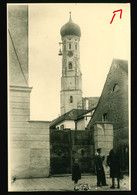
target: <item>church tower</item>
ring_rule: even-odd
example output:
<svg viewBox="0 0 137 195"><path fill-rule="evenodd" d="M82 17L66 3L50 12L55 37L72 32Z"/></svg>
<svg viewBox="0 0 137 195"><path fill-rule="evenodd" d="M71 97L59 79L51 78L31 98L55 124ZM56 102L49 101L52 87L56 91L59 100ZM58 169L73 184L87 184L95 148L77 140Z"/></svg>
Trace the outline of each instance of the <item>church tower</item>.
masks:
<svg viewBox="0 0 137 195"><path fill-rule="evenodd" d="M60 97L61 105L61 115L73 109L77 109L78 103L82 101L82 76L80 68L80 51L79 44L81 35L81 31L79 26L73 22L71 16L71 11L70 13L70 17L68 22L64 25L62 27L60 31L61 36L62 40L61 45L62 43L62 52L58 55L62 55L62 68L61 87Z"/></svg>

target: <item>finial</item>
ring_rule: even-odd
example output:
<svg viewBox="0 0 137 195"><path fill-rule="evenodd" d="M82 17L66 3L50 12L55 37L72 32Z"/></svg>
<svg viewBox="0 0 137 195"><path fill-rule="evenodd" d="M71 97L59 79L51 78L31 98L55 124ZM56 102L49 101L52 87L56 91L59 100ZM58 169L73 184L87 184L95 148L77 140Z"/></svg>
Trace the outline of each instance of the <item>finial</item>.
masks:
<svg viewBox="0 0 137 195"><path fill-rule="evenodd" d="M71 16L71 11L69 12L70 16L69 21L71 22L72 21Z"/></svg>

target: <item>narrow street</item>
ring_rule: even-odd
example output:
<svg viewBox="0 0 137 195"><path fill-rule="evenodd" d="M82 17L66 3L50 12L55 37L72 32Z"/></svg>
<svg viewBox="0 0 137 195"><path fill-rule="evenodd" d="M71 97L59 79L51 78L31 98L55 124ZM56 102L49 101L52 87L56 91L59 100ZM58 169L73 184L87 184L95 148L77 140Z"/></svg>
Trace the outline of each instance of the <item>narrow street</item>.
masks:
<svg viewBox="0 0 137 195"><path fill-rule="evenodd" d="M71 175L65 175L63 176L59 176L47 178L26 179L19 179L10 185L9 191L21 191L19 192L26 191L74 191L73 186L73 182L71 179ZM110 179L107 175L106 179L108 186L97 187L96 184L96 176L90 175L85 175L83 176L82 177L80 181L79 179L79 187L81 183L82 184L87 183L89 187L89 190L87 191L129 191L130 189L129 177L127 176L123 176L125 177L121 180L120 181L120 189L114 188L116 189L112 189L110 188L111 184L111 177ZM116 181L115 182L116 184Z"/></svg>

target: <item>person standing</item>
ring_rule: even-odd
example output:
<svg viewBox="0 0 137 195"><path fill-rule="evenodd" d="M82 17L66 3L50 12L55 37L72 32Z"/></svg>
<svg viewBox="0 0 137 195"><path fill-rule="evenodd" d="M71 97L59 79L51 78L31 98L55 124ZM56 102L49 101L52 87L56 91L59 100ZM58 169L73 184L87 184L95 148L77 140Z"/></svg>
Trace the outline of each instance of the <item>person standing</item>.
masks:
<svg viewBox="0 0 137 195"><path fill-rule="evenodd" d="M120 188L120 159L118 153L119 152L116 152L113 148L111 151L110 149L109 156L107 158L107 163L110 168L110 176L112 179L112 186L109 188L115 188L115 178L117 178L117 188Z"/></svg>
<svg viewBox="0 0 137 195"><path fill-rule="evenodd" d="M104 170L103 163L105 157L103 156L102 158L101 153L101 148L98 148L97 151L97 153L95 157L95 164L97 176L97 186L107 186L106 181L105 174Z"/></svg>
<svg viewBox="0 0 137 195"><path fill-rule="evenodd" d="M76 191L79 189L77 188L78 180L82 179L81 178L81 171L78 161L78 159L75 159L73 164L72 167L72 181L74 181L74 190Z"/></svg>

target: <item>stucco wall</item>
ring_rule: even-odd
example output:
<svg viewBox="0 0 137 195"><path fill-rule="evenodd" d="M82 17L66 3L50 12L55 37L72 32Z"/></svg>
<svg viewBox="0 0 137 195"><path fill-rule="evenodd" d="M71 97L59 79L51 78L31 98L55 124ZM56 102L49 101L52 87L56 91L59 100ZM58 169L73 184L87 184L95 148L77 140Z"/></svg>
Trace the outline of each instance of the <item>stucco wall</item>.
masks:
<svg viewBox="0 0 137 195"><path fill-rule="evenodd" d="M61 91L60 94L60 99L61 111L61 115L73 109L77 109L77 103L81 101L82 99L82 92L81 90L73 91L69 90L71 91ZM70 96L73 96L73 103L70 103Z"/></svg>
<svg viewBox="0 0 137 195"><path fill-rule="evenodd" d="M77 130L85 130L85 119L83 117L82 119L77 121Z"/></svg>
<svg viewBox="0 0 137 195"><path fill-rule="evenodd" d="M9 81L8 100L8 162L9 170L8 168L9 180L9 185L10 183L11 179L14 175L17 178L26 178L45 177L49 176L50 153L49 152L49 121L30 121L30 98L31 88L28 84L28 21L28 5L9 5L7 10L8 14L8 74Z"/></svg>
<svg viewBox="0 0 137 195"><path fill-rule="evenodd" d="M9 70L9 81L11 85L22 86L27 86L28 80L28 6L26 5L8 5L7 9L8 19L7 23L8 25L8 41L9 53L8 62L10 63ZM23 70L23 74L22 72ZM24 73L24 77L23 75Z"/></svg>
<svg viewBox="0 0 137 195"><path fill-rule="evenodd" d="M30 105L29 98L31 89L30 88L16 87L12 87L10 88L9 97L9 127L8 131L9 149L9 167L10 167L9 171L10 177L15 176L18 178L26 178L45 177L49 176L50 153L49 152L49 126L50 122L48 121L29 121L29 103Z"/></svg>
<svg viewBox="0 0 137 195"><path fill-rule="evenodd" d="M80 118L82 119L77 120L77 130L85 130L86 127L87 129L87 125L88 125L92 115L93 115L94 111L93 111L89 113L84 115L84 117Z"/></svg>
<svg viewBox="0 0 137 195"><path fill-rule="evenodd" d="M66 120L62 122L57 125L56 128L60 127L59 128L59 131L62 124L63 126L64 124L64 128L68 128L72 130L75 130L75 122L72 120Z"/></svg>

